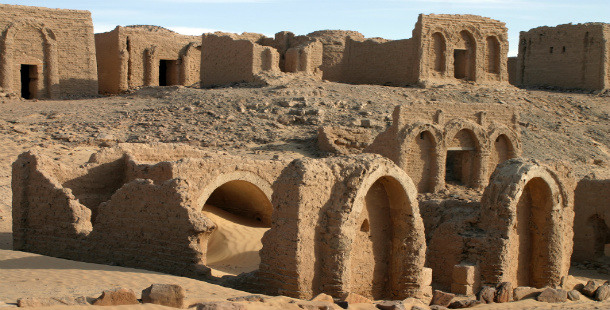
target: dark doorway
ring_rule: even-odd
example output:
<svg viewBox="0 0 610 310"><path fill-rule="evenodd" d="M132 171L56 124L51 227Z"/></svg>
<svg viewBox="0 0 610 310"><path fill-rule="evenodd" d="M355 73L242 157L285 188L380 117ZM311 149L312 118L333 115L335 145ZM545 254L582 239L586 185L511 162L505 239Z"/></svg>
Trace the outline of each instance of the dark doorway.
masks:
<svg viewBox="0 0 610 310"><path fill-rule="evenodd" d="M458 79L462 79L467 77L468 63L468 51L464 49L455 49L454 52L454 77Z"/></svg>
<svg viewBox="0 0 610 310"><path fill-rule="evenodd" d="M37 82L37 66L33 65L21 65L20 71L21 81L21 97L25 99L34 99L36 96L37 88L36 90Z"/></svg>
<svg viewBox="0 0 610 310"><path fill-rule="evenodd" d="M472 171L472 167L474 159L475 150L447 150L445 181L448 183L463 185L468 185L470 182Z"/></svg>
<svg viewBox="0 0 610 310"><path fill-rule="evenodd" d="M159 86L168 86L168 81L167 77L168 71L168 66L170 61L166 60L161 60L159 66Z"/></svg>

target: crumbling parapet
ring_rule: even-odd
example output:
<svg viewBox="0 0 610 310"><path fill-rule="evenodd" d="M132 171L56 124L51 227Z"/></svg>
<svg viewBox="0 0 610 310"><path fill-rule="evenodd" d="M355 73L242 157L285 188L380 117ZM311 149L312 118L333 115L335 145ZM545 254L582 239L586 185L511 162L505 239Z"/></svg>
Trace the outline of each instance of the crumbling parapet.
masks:
<svg viewBox="0 0 610 310"><path fill-rule="evenodd" d="M534 160L513 159L499 165L493 174L481 200L481 220L480 227L487 233L484 241L487 245L487 250L480 260L481 283L494 283L511 282L513 286L530 286L538 288L559 285L562 278L568 274L573 245L574 199L575 184L569 168L560 163L544 164Z"/></svg>
<svg viewBox="0 0 610 310"><path fill-rule="evenodd" d="M370 146L366 148L365 152L381 154L391 159L411 177L419 192L435 192L445 187L446 181L457 182L476 189L482 189L486 186L488 177L498 164L510 158L518 157L521 153L520 137L517 128L517 115L515 110L506 106L486 104L439 104L434 106L426 105L407 105L397 106L393 114L393 124L380 134Z"/></svg>
<svg viewBox="0 0 610 310"><path fill-rule="evenodd" d="M417 205L416 190L407 175L387 159L370 155L362 155L348 158L310 159L295 160L287 167L274 185L274 227L264 235L261 253L261 267L257 274L259 282L266 288L268 293L307 298L322 292L339 297L351 292L372 298L402 299L419 295L426 290L423 271L425 255L425 244L422 223Z"/></svg>
<svg viewBox="0 0 610 310"><path fill-rule="evenodd" d="M610 214L610 179L606 179L584 178L578 182L575 191L575 200L574 207L575 211L574 228L574 252L572 256L572 261L591 261L606 256L610 256L610 252L604 249L610 246Z"/></svg>

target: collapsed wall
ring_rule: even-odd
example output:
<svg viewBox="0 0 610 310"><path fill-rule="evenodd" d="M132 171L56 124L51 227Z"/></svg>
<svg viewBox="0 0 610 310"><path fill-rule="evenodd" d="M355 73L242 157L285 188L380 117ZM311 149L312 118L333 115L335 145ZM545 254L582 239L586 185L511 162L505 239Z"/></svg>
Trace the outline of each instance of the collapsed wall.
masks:
<svg viewBox="0 0 610 310"><path fill-rule="evenodd" d="M5 92L19 93L23 99L57 98L98 94L98 87L93 28L90 11L83 11L0 4L0 87Z"/></svg>
<svg viewBox="0 0 610 310"><path fill-rule="evenodd" d="M137 25L124 27L118 26L110 32L95 34L100 92L114 94L142 86L157 86L184 85L189 86L200 82L201 43L201 36L192 36L182 35L158 26Z"/></svg>
<svg viewBox="0 0 610 310"><path fill-rule="evenodd" d="M519 50L517 64L516 84L526 86L552 86L566 88L576 88L594 90L601 90L610 88L610 24L600 23L586 23L582 24L566 24L553 27L538 27L525 32L520 32Z"/></svg>
<svg viewBox="0 0 610 310"><path fill-rule="evenodd" d="M266 72L270 73L279 72L279 53L273 48L258 44L259 38L241 35L217 33L218 34L205 34L202 36L201 73L201 85L206 86L219 85L243 82L252 83L257 81L257 75Z"/></svg>
<svg viewBox="0 0 610 310"><path fill-rule="evenodd" d="M393 113L393 124L382 133L363 151L380 154L391 159L410 176L419 192L435 192L444 188L447 181L479 189L484 188L491 173L499 163L511 158L518 157L521 153L521 143L518 128L518 116L513 108L498 104L451 104L422 105L416 104L397 106Z"/></svg>
<svg viewBox="0 0 610 310"><path fill-rule="evenodd" d="M608 250L610 242L610 180L601 180L585 178L579 181L576 187L574 209L575 207L574 234L574 250L572 258L573 261L591 261L608 255Z"/></svg>

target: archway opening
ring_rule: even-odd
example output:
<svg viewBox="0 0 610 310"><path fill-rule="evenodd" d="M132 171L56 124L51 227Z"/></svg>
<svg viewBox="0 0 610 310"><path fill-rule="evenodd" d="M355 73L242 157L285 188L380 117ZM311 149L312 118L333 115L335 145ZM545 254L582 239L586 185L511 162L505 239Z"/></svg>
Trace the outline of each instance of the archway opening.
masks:
<svg viewBox="0 0 610 310"><path fill-rule="evenodd" d="M490 73L496 74L500 73L500 44L496 36L488 36L487 39L487 71Z"/></svg>
<svg viewBox="0 0 610 310"><path fill-rule="evenodd" d="M492 150L490 156L489 167L489 171L494 171L497 166L505 161L514 157L514 149L510 140L506 135L502 134L495 139Z"/></svg>
<svg viewBox="0 0 610 310"><path fill-rule="evenodd" d="M473 36L467 31L465 30L460 32L460 40L455 49L454 50L454 78L459 79L474 80L475 76L475 61L476 53L475 42Z"/></svg>
<svg viewBox="0 0 610 310"><path fill-rule="evenodd" d="M445 53L446 47L445 40L442 34L437 32L432 35L432 60L433 70L437 72L441 73L445 71Z"/></svg>
<svg viewBox="0 0 610 310"><path fill-rule="evenodd" d="M610 243L610 229L604 220L596 214L587 219L587 225L592 228L593 234L593 239L594 257L591 258L597 258L601 257L605 255L605 246Z"/></svg>
<svg viewBox="0 0 610 310"><path fill-rule="evenodd" d="M32 65L22 64L20 67L21 91L21 97L25 99L33 99L37 98L38 86L38 68L36 65Z"/></svg>
<svg viewBox="0 0 610 310"><path fill-rule="evenodd" d="M518 255L516 273L516 282L517 286L530 286L540 288L548 284L548 279L555 265L552 260L551 256L552 249L561 245L558 244L551 244L555 238L555 233L553 228L554 222L551 216L553 207L553 201L551 189L547 183L541 178L533 178L525 186L517 204L516 211L517 220L516 229L518 244Z"/></svg>
<svg viewBox="0 0 610 310"><path fill-rule="evenodd" d="M263 235L271 226L272 205L264 192L255 185L249 182L241 180L234 180L223 184L212 193L205 203L202 212L216 224L217 229L208 236L200 238L201 247L205 250L205 265L213 269L212 274L218 276L229 274L236 275L243 272L248 272L258 269L260 262L259 251L262 247L261 239Z"/></svg>
<svg viewBox="0 0 610 310"><path fill-rule="evenodd" d="M436 169L435 164L437 156L436 151L437 144L432 134L428 131L423 131L414 137L414 141L412 143L407 157L408 161L407 169L407 173L414 183L419 193L431 192L434 187L433 181L436 174Z"/></svg>
<svg viewBox="0 0 610 310"><path fill-rule="evenodd" d="M473 182L476 175L475 166L479 147L476 139L471 131L467 129L462 129L457 133L449 144L447 151L445 170L445 181L452 184L470 186Z"/></svg>
<svg viewBox="0 0 610 310"><path fill-rule="evenodd" d="M392 230L392 221L390 211L390 200L386 188L381 180L377 180L370 188L365 197L365 204L358 218L352 250L351 273L351 291L375 299L381 299L386 296L389 288L389 280Z"/></svg>

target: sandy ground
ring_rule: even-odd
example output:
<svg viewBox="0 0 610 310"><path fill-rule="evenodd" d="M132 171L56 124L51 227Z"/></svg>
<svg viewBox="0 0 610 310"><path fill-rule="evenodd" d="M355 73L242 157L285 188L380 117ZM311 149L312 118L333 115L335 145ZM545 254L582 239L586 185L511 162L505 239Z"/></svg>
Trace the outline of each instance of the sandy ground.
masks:
<svg viewBox="0 0 610 310"><path fill-rule="evenodd" d="M10 307L21 297L98 296L103 290L119 287L132 288L136 293L153 283L175 283L185 287L190 304L202 300L219 300L249 294L201 281L142 270L77 262L16 251L12 251L11 194L10 186L11 164L21 152L34 149L65 163L80 164L86 162L90 155L105 145L121 142L181 142L202 147L264 157L281 156L285 157L322 156L315 148L315 130L320 125L335 124L354 127L362 119L371 119L375 125L370 129L374 135L384 130L394 105L399 103L449 101L474 102L498 102L522 107L521 120L524 156L542 159L564 159L573 163L578 177L593 173L599 177L610 176L610 98L593 94L563 93L518 90L514 88L494 89L450 86L446 89L397 88L378 86L358 86L319 82L303 82L279 87L255 88L226 88L210 90L188 89L178 87L150 88L122 96L66 101L7 101L0 103L0 307ZM209 246L224 243L223 250L208 257L215 270L214 275L235 274L256 269L260 239L266 228L234 218L211 206L206 210L220 226ZM480 306L476 309L610 309L610 302L597 303L587 300L556 305L527 300L513 303ZM610 280L608 275L573 268L570 273L583 281L593 278ZM111 307L118 309L160 309L166 307L151 305ZM281 305L266 304L267 309L281 309ZM264 305L249 304L248 309L258 309ZM65 309L69 307L50 307L49 309ZM68 309L90 308L73 306Z"/></svg>

